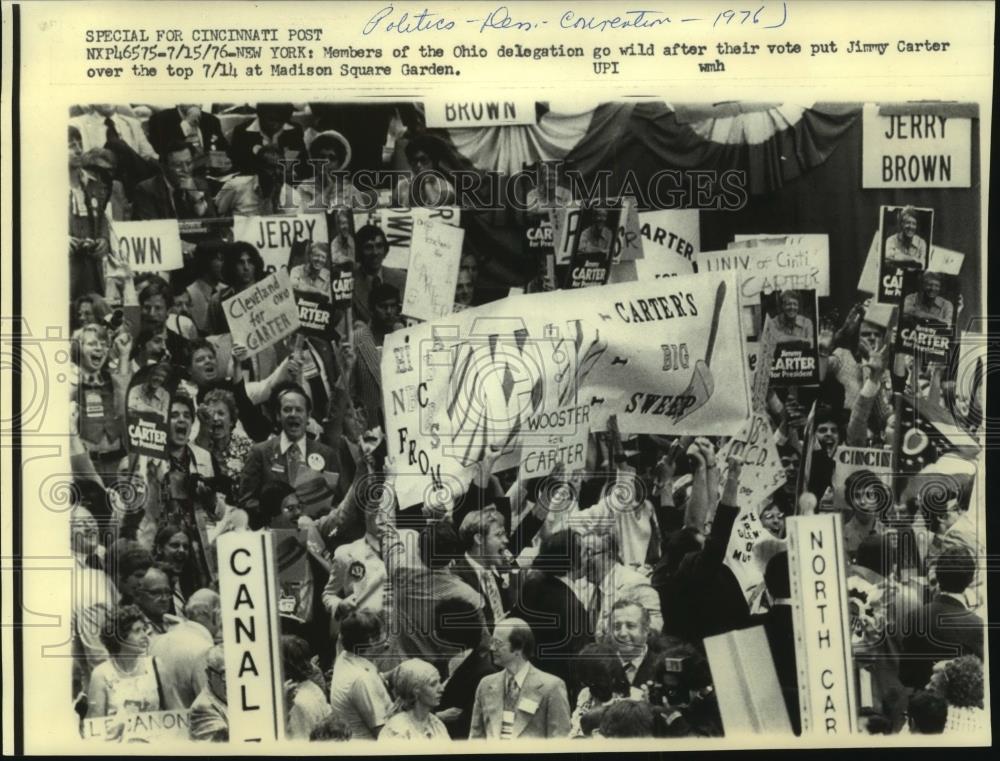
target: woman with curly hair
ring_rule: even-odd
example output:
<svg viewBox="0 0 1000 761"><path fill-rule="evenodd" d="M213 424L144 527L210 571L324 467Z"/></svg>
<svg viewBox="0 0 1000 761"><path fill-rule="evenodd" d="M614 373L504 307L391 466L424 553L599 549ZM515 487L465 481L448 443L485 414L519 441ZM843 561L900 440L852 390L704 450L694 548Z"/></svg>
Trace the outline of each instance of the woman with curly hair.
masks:
<svg viewBox="0 0 1000 761"><path fill-rule="evenodd" d="M222 248L223 261L221 274L222 280L227 286L210 298L208 308L208 324L204 334L209 335L216 335L230 332L222 306L222 302L257 282L265 276L265 265L261 255L254 246L246 242L226 243Z"/></svg>
<svg viewBox="0 0 1000 761"><path fill-rule="evenodd" d="M217 474L229 482L224 495L231 504L236 504L236 492L247 455L254 443L244 430L239 421L236 397L231 391L221 388L215 388L206 393L198 406L197 414L200 423L197 443L211 452L219 467Z"/></svg>
<svg viewBox="0 0 1000 761"><path fill-rule="evenodd" d="M580 689L572 719L570 737L582 737L590 734L594 727L594 716L598 724L602 710L622 699L642 700L643 696L640 690L630 685L623 665L617 654L605 643L593 643L584 647L572 662L575 678L574 682ZM591 721L584 721L589 713Z"/></svg>
<svg viewBox="0 0 1000 761"><path fill-rule="evenodd" d="M967 733L980 732L988 726L988 716L984 708L984 682L983 663L977 656L969 655L935 664L927 689L936 693L945 698L948 703L948 715L944 733Z"/></svg>
<svg viewBox="0 0 1000 761"><path fill-rule="evenodd" d="M134 605L123 605L107 621L100 638L110 658L96 667L91 675L88 691L88 718L111 716L124 712L139 713L160 710L163 705L163 694L155 659L148 655L149 631L146 619L139 607Z"/></svg>
<svg viewBox="0 0 1000 761"><path fill-rule="evenodd" d="M420 659L409 659L400 664L395 673L394 688L396 698L387 720L379 736L379 740L449 740L450 736L443 722L433 712L438 705L444 690L438 670L431 664Z"/></svg>

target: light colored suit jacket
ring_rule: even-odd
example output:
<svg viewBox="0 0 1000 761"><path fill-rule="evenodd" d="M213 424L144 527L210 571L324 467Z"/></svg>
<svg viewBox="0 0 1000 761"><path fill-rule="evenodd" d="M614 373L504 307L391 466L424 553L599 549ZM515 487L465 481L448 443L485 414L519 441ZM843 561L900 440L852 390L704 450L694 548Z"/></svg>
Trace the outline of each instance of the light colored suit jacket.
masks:
<svg viewBox="0 0 1000 761"><path fill-rule="evenodd" d="M514 712L512 738L562 738L568 736L571 728L570 711L565 683L557 677L529 666ZM504 697L505 671L483 677L475 694L469 739L500 739Z"/></svg>
<svg viewBox="0 0 1000 761"><path fill-rule="evenodd" d="M166 703L163 710L183 710L189 708L207 683L205 671L205 660L208 650L214 645L211 633L201 624L191 621L184 621L155 640L150 646L149 651L157 660Z"/></svg>

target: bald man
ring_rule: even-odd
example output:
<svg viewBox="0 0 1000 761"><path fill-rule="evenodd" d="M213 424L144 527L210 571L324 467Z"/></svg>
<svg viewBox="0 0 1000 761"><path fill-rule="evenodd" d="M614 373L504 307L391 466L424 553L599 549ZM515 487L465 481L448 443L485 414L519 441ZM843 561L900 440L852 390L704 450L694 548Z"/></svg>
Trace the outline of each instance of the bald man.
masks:
<svg viewBox="0 0 1000 761"><path fill-rule="evenodd" d="M229 730L224 654L222 645L215 645L207 651L205 662L205 672L206 682L191 706L189 718L189 736L191 740L224 742L228 741Z"/></svg>
<svg viewBox="0 0 1000 761"><path fill-rule="evenodd" d="M505 618L496 624L490 646L490 651L495 665L501 668L501 672L483 677L476 691L471 720L470 739L508 740L520 737L531 738L568 737L570 730L570 712L566 686L562 679L539 670L529 662L534 653L535 640L531 627L520 618Z"/></svg>
<svg viewBox="0 0 1000 761"><path fill-rule="evenodd" d="M156 657L164 692L165 710L181 710L189 708L206 684L205 659L213 645L222 641L222 620L219 594L209 589L201 589L193 593L186 603L184 612L187 620L178 624L152 642L149 653Z"/></svg>

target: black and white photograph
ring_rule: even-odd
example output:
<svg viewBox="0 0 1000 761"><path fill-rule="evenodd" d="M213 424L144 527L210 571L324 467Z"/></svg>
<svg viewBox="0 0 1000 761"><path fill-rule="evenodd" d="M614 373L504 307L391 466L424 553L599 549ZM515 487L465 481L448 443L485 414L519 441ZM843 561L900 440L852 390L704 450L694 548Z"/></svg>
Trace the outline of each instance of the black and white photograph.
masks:
<svg viewBox="0 0 1000 761"><path fill-rule="evenodd" d="M880 260L878 302L898 304L902 297L904 273L927 269L933 229L934 210L926 208L885 206L881 209L880 224L881 256Z"/></svg>
<svg viewBox="0 0 1000 761"><path fill-rule="evenodd" d="M769 3L744 15L706 2L635 9L620 3L412 6L366 3L215 5L4 2L4 175L4 336L4 458L4 591L13 612L2 663L17 753L390 755L987 745L991 736L986 557L989 356L965 345L988 340L986 258L991 69L980 63L994 9L976 3L927 4L928 18L901 8L895 25L861 3L851 25L822 4ZM889 154L934 158L934 178L913 175L909 158L871 185L868 163ZM871 81L906 67L895 99Z"/></svg>

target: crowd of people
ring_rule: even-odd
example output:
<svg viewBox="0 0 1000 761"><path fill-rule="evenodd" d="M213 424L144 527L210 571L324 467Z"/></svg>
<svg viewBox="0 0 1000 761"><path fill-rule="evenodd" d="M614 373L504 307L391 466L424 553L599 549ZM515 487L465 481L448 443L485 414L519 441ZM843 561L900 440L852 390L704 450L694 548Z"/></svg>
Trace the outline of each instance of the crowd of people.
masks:
<svg viewBox="0 0 1000 761"><path fill-rule="evenodd" d="M833 489L836 454L842 445L898 451L903 392L944 411L975 436L983 422L977 399L957 399L953 367L919 360L901 377L890 331L858 305L841 317L819 310L820 383L811 399L799 389L770 388L765 408L786 478L755 510L771 541L757 588L744 589L726 560L739 515L742 463L718 437L622 436L615 425L590 434L585 467L522 482L514 470L495 471L499 450L490 450L469 487L446 503L401 509L393 503L379 369L384 338L401 327L406 271L383 267L389 239L376 223L353 230L337 221L358 198L351 183L321 182L314 171L343 171L357 148L319 117L307 132L294 120L291 104L260 104L228 133L217 115L191 104L162 108L83 105L69 127L71 313L75 375L71 381L74 494L70 528L77 571L75 580L73 702L81 720L153 711L187 711L192 740L226 741L229 723L215 542L224 532L271 530L279 545L299 552L294 589L280 598L285 735L300 740L416 740L614 737L718 737L725 732L704 638L763 625L792 728L800 730L798 690L785 518L834 511L843 518L855 657L864 725L870 733L937 733L984 725L984 637L975 462L943 447L913 472L895 476L888 498L871 507L870 490ZM232 339L221 304L268 274L253 244L231 240L232 217L300 210L305 203L329 211L330 241L312 241L307 259L291 274L297 289L330 292L328 261L353 261L353 301L339 309L333 338L297 334L253 354ZM443 166L442 141L398 113L381 125L381 161L411 168L413 179L381 190L387 204L406 198L448 204L456 195L444 172L422 178L420 168ZM174 218L184 223L184 268L164 273L134 272L113 248L114 222ZM130 451L127 409L160 414L167 421L165 457ZM455 304L481 302L480 258L463 256ZM531 197L542 207L572 203L568 189L540 182ZM799 297L791 292L780 302L792 328L801 323ZM541 262L522 281L528 289L545 269Z"/></svg>

